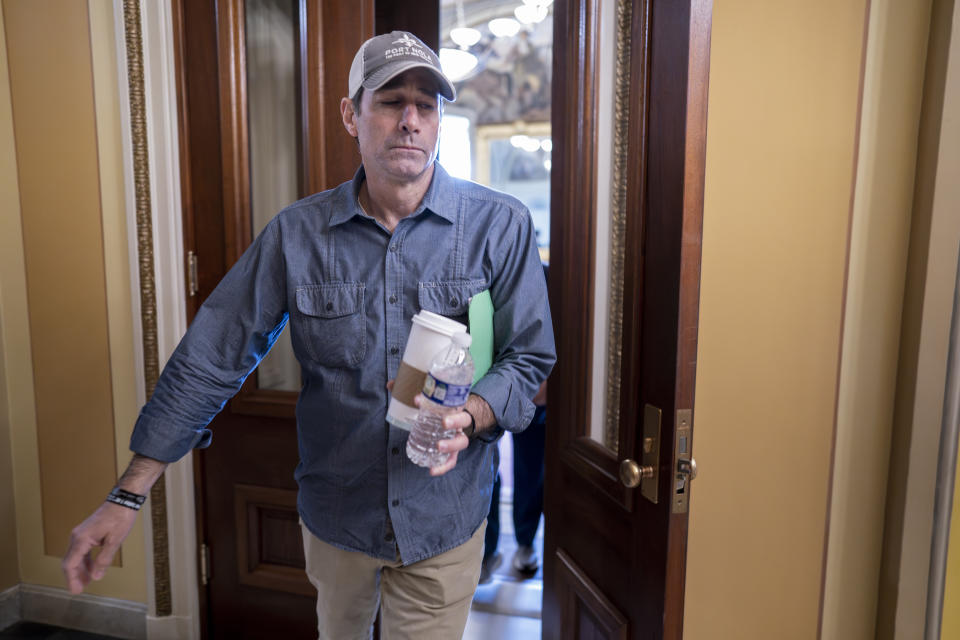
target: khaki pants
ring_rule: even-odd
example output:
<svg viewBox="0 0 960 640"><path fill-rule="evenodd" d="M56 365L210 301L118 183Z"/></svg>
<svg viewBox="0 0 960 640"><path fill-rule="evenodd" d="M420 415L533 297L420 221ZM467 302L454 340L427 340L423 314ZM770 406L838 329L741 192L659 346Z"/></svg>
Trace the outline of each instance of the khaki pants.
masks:
<svg viewBox="0 0 960 640"><path fill-rule="evenodd" d="M462 637L473 596L478 583L486 525L485 521L467 542L451 550L408 566L403 566L399 560L390 562L370 557L363 553L340 550L316 538L306 527L302 526L307 576L318 592L317 608L319 640L369 640L378 604L381 608L381 640L454 640Z"/></svg>

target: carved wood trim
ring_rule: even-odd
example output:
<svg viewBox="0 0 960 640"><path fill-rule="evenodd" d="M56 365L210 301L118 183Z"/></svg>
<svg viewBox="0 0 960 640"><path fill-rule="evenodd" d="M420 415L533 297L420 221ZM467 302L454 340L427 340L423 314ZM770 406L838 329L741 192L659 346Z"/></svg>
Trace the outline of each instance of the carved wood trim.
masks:
<svg viewBox="0 0 960 640"><path fill-rule="evenodd" d="M153 241L145 95L144 87L141 18L139 0L124 0L124 24L133 163L139 269L139 280L145 387L147 399L151 398L159 376L158 332L157 321ZM159 617L171 616L172 611L165 483L162 475L150 490L150 500L153 552L155 615Z"/></svg>

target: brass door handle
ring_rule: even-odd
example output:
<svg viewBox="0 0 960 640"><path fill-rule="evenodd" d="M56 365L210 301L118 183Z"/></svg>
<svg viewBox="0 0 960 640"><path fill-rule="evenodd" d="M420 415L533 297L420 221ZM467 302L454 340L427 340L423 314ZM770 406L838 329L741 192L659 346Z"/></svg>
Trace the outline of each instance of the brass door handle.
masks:
<svg viewBox="0 0 960 640"><path fill-rule="evenodd" d="M624 486L628 488L634 488L640 485L640 481L645 478L654 478L655 470L653 466L641 466L632 459L625 459L620 463L619 476L621 481Z"/></svg>

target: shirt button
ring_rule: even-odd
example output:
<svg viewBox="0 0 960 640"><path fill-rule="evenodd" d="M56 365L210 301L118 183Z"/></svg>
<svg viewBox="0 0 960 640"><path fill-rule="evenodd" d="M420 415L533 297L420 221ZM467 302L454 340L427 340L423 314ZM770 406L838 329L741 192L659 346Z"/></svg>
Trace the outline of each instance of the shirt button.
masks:
<svg viewBox="0 0 960 640"><path fill-rule="evenodd" d="M400 502L398 499L394 499L392 502L392 506L398 506Z"/></svg>
<svg viewBox="0 0 960 640"><path fill-rule="evenodd" d="M387 532L383 539L387 542L393 542L394 540L394 534L391 532Z"/></svg>
<svg viewBox="0 0 960 640"><path fill-rule="evenodd" d="M395 295L391 295L389 299L389 301L391 304L395 304L397 302L397 298Z"/></svg>
<svg viewBox="0 0 960 640"><path fill-rule="evenodd" d="M400 451L398 447L393 447L391 451L392 454L395 455L399 455Z"/></svg>
<svg viewBox="0 0 960 640"><path fill-rule="evenodd" d="M398 347L395 346L390 349L390 353L393 355L394 355L398 354L399 350Z"/></svg>
<svg viewBox="0 0 960 640"><path fill-rule="evenodd" d="M397 252L398 250L398 248L396 244L391 244L389 248L390 251L393 252Z"/></svg>
<svg viewBox="0 0 960 640"><path fill-rule="evenodd" d="M451 306L453 306L455 307L459 305L459 301L458 298L454 297L455 298L451 298L450 302Z"/></svg>
<svg viewBox="0 0 960 640"><path fill-rule="evenodd" d="M332 302L328 302L326 306L326 310L328 311L332 311L334 306Z"/></svg>

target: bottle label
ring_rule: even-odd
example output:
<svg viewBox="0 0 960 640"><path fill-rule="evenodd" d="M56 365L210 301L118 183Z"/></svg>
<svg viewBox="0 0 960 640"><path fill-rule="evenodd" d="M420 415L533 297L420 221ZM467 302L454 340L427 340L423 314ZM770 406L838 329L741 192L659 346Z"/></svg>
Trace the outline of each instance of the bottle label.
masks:
<svg viewBox="0 0 960 640"><path fill-rule="evenodd" d="M423 391L423 395L432 401L446 407L458 407L465 404L469 394L471 386L450 384L436 379L433 375L428 373L424 383Z"/></svg>

